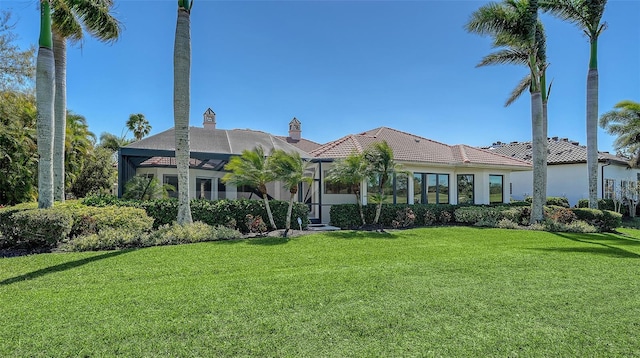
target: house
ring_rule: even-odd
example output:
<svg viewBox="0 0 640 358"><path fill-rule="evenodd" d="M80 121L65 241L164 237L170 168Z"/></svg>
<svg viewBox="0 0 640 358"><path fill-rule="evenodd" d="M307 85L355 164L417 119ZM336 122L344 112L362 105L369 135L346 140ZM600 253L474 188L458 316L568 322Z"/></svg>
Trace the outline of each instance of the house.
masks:
<svg viewBox="0 0 640 358"><path fill-rule="evenodd" d="M588 198L588 181L586 160L587 156L586 146L581 145L577 142L564 138L553 137L548 139L547 196L566 197L571 206L576 206L579 200ZM629 167L627 158L611 154L607 152L598 152L598 198L613 198L614 194L622 188L627 186L629 182L637 182L640 178L640 169ZM516 142L506 143L498 142L485 149L494 153L527 161L532 161L532 147L531 142ZM532 194L533 172L514 172L511 177L513 189L512 199L520 200Z"/></svg>
<svg viewBox="0 0 640 358"><path fill-rule="evenodd" d="M379 127L362 133L349 135L323 145L309 153L314 157L325 161L320 161L319 173L323 184L321 194L321 218L327 217L331 204L355 203L355 195L351 194L349 188L324 182L324 178L333 160L343 158L354 152L360 153L375 142L386 141L393 151L395 161L402 165L402 170L407 172L396 176L386 194L387 202L401 204L405 203L412 204L423 203L446 204L472 203L477 204L506 203L510 201L511 176L516 173L531 170L531 164L518 158L512 158L465 145L447 145L412 134L385 127ZM368 188L366 182L361 184L363 204L367 204L373 188Z"/></svg>
<svg viewBox="0 0 640 358"><path fill-rule="evenodd" d="M224 184L221 180L225 173L223 169L232 155L239 155L245 150L251 150L260 144L267 154L276 148L289 152L298 152L302 158L311 158L308 153L268 133L246 129L225 130L216 128L215 113L209 108L204 114L203 127L190 127L190 197L212 200L221 199L250 198L257 194L253 189ZM136 175L143 175L160 179L163 183L170 184L177 189L178 183L175 159L175 141L174 128L165 131L125 146L119 150L118 171L118 195L122 196L126 182ZM276 199L289 200L289 193L273 182L268 188L269 193ZM176 197L178 192L173 192L169 194Z"/></svg>
<svg viewBox="0 0 640 358"><path fill-rule="evenodd" d="M328 223L331 204L355 203L355 196L345 187L325 182L326 173L331 167L334 160L346 157L353 152L361 152L374 142L386 140L394 152L394 159L401 164L405 173L397 175L388 191L387 201L391 203L423 203L446 204L468 203L483 204L509 202L511 193L511 178L516 173L531 170L531 164L527 161L464 145L451 146L408 133L385 127L346 136L322 145L301 137L301 122L295 118L289 123L289 137L275 136L265 132L242 129L225 130L216 128L215 113L210 108L204 113L203 127L190 127L190 147L191 151L190 170L190 196L213 200L227 198L257 198L253 189L225 185L220 179L225 175L224 166L232 156L261 145L267 153L274 149L297 152L311 162L306 174L315 179L311 185L303 184L298 193L298 201L307 203L310 209L310 218L316 222ZM177 172L175 164L175 142L173 128L143 139L120 149L119 154L119 196L123 193L124 184L136 174L159 178L165 183L177 186ZM288 200L288 191L283 189L279 183L272 183L268 188L269 194L276 199ZM363 205L369 201L367 183L362 183Z"/></svg>

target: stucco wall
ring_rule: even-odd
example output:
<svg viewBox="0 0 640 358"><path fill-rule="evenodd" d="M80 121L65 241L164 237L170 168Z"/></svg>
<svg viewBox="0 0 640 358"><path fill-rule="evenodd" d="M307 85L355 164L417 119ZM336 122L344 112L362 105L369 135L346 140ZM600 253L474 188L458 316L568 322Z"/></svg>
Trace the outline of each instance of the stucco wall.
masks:
<svg viewBox="0 0 640 358"><path fill-rule="evenodd" d="M588 198L588 180L586 163L581 163L577 164L549 165L547 169L547 196L563 197L567 197L571 206L576 206L579 200ZM532 194L532 180L533 176L532 172L514 172L511 176L513 184L513 191L512 198L516 200L521 200ZM625 166L616 164L604 165L604 179L614 179L618 186L621 180L637 181L637 174L640 170L636 169L629 169ZM602 176L603 164L600 163L598 169L598 198L602 198Z"/></svg>

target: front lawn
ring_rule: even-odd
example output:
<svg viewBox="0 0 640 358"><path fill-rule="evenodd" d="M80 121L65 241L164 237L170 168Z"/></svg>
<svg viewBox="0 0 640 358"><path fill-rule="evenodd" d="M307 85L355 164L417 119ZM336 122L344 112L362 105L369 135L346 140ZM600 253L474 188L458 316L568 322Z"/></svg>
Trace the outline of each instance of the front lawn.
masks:
<svg viewBox="0 0 640 358"><path fill-rule="evenodd" d="M50 254L0 259L0 356L239 356L341 357L350 356L640 356L640 230L620 229L629 236L610 234L574 234L461 227L439 227L380 233L340 231L288 239L268 238L105 252Z"/></svg>

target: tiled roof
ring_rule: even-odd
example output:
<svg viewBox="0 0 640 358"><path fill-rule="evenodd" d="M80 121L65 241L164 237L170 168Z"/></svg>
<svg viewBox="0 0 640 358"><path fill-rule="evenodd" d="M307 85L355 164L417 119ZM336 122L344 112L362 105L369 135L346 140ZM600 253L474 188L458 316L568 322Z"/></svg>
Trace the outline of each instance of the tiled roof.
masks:
<svg viewBox="0 0 640 358"><path fill-rule="evenodd" d="M307 139L302 138L299 140L295 140L290 137L282 136L275 136L275 137L288 143L308 153L320 147L322 145L320 144Z"/></svg>
<svg viewBox="0 0 640 358"><path fill-rule="evenodd" d="M464 145L451 146L408 133L385 127L381 127L357 134L349 135L328 143L310 152L312 156L322 158L343 158L354 152L361 153L374 142L386 141L393 150L395 160L406 162L414 162L444 165L465 166L481 165L498 166L506 166L527 170L531 168L531 163L515 158L511 158L488 151Z"/></svg>
<svg viewBox="0 0 640 358"><path fill-rule="evenodd" d="M221 130L223 129L207 129L199 127L190 127L190 151L193 152L240 155L243 150L251 150L260 144L264 148L265 153L269 153L272 149L280 149L290 152L297 152L304 158L309 158L308 153L268 133L245 129ZM146 138L128 145L127 148L158 150L175 150L175 141L174 128L168 130Z"/></svg>
<svg viewBox="0 0 640 358"><path fill-rule="evenodd" d="M553 137L548 140L548 164L551 165L580 163L586 163L587 153L586 146L580 145L577 141L572 141L566 138L561 138ZM518 142L504 143L498 142L487 148L486 149L495 153L527 161L532 161L532 146L531 142ZM608 160L626 165L629 159L604 152L598 152L598 161L603 162Z"/></svg>

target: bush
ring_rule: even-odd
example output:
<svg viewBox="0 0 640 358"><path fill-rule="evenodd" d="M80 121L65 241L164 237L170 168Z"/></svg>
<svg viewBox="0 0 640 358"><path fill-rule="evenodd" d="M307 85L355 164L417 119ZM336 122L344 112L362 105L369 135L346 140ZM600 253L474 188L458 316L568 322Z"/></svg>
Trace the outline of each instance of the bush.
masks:
<svg viewBox="0 0 640 358"><path fill-rule="evenodd" d="M531 211L530 205L522 206L510 207L502 211L502 214L504 218L515 223L519 225L528 225L530 221Z"/></svg>
<svg viewBox="0 0 640 358"><path fill-rule="evenodd" d="M505 219L501 219L497 224L498 229L499 228L508 229L519 229L520 227L518 224L508 219L504 218Z"/></svg>
<svg viewBox="0 0 640 358"><path fill-rule="evenodd" d="M571 208L570 207L567 197L547 197L546 200L546 204L544 205L551 206L558 206L567 208ZM525 202L529 204L533 203L532 202L532 198L533 197L529 196L525 198Z"/></svg>
<svg viewBox="0 0 640 358"><path fill-rule="evenodd" d="M608 232L612 231L616 228L621 226L622 222L622 214L607 210L592 209L586 208L573 208L572 210L578 220L581 220L595 227L602 232Z"/></svg>
<svg viewBox="0 0 640 358"><path fill-rule="evenodd" d="M398 210L396 213L396 219L392 221L392 228L406 228L414 226L416 215L410 207L407 207L402 210Z"/></svg>
<svg viewBox="0 0 640 358"><path fill-rule="evenodd" d="M451 221L454 211L458 206L446 204L412 204L383 204L380 215L379 224L385 227L394 227L394 221L398 221L398 213L407 209L411 210L415 216L414 223L415 226L427 226L441 223L445 224ZM362 223L359 213L357 204L338 204L331 206L330 212L331 220L331 225L339 227L343 229L351 229L361 227ZM375 216L376 204L371 204L363 207L364 216L367 224L372 224Z"/></svg>
<svg viewBox="0 0 640 358"><path fill-rule="evenodd" d="M13 222L13 228L4 232L6 246L15 247L38 248L49 248L54 247L59 243L66 239L71 230L73 222L72 216L67 212L54 208L49 209L34 209L14 212L9 219Z"/></svg>
<svg viewBox="0 0 640 358"><path fill-rule="evenodd" d="M560 223L565 224L569 224L578 219L577 218L573 211L569 208L557 206L550 206L545 208L545 216L550 220Z"/></svg>
<svg viewBox="0 0 640 358"><path fill-rule="evenodd" d="M483 226L495 226L499 220L500 220L505 216L501 213L507 209L507 207L473 206L469 206L465 207L461 207L455 210L454 214L456 222L470 224L474 225L479 223Z"/></svg>
<svg viewBox="0 0 640 358"><path fill-rule="evenodd" d="M225 226L238 229L242 232L250 232L245 223L245 218L248 213L254 216L268 217L263 200L250 200L246 199L230 200L226 199L214 201L199 199L193 199L190 204L193 220L202 222L212 226ZM125 206L136 207L144 209L148 215L154 219L153 228L171 224L177 219L178 202L174 199L161 199L144 201L126 200L120 199L110 196L95 196L86 198L82 201L85 205L98 206ZM289 203L285 201L271 200L270 204L276 225L280 229L285 228L286 215ZM292 222L296 222L297 217L301 217L303 229L307 227L309 223L307 205L303 203L294 203L292 210Z"/></svg>
<svg viewBox="0 0 640 358"><path fill-rule="evenodd" d="M67 251L88 251L111 250L151 246L152 244L149 234L136 233L121 229L108 228L96 234L76 237L61 245L61 249Z"/></svg>
<svg viewBox="0 0 640 358"><path fill-rule="evenodd" d="M201 222L196 222L186 225L179 225L175 223L171 225L167 225L160 228L151 235L154 245L170 245L190 243L241 238L240 232L236 230L227 228L223 226L213 227Z"/></svg>
<svg viewBox="0 0 640 358"><path fill-rule="evenodd" d="M12 218L11 218L13 214L18 212L37 208L37 203L32 202L30 203L26 203L20 204L13 206L0 208L0 233L2 233L5 238L4 240L0 236L0 247L10 246L9 242L4 241L9 239L14 226Z"/></svg>
<svg viewBox="0 0 640 358"><path fill-rule="evenodd" d="M97 207L86 206L78 203L67 202L61 205L59 209L69 212L73 218L73 226L69 237L85 236L98 233L103 230L108 229L116 229L125 231L137 235L151 230L154 220L148 216L144 209L129 207L117 207L113 206Z"/></svg>
<svg viewBox="0 0 640 358"><path fill-rule="evenodd" d="M253 233L261 234L267 231L267 226L264 221L260 215L254 216L250 214L247 214L245 220L245 224L248 229L248 232Z"/></svg>

